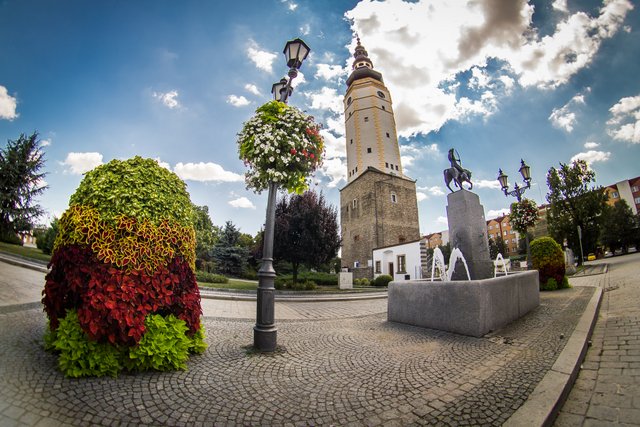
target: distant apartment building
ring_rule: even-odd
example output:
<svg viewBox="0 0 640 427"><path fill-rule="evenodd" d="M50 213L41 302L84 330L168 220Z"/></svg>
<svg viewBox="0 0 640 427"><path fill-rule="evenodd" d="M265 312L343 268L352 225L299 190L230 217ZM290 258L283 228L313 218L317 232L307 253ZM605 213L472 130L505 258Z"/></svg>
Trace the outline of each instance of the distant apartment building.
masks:
<svg viewBox="0 0 640 427"><path fill-rule="evenodd" d="M504 215L487 221L487 234L489 238L496 242L499 237L504 241L507 253L502 256L513 256L518 255L518 249L519 235L511 225L509 215Z"/></svg>
<svg viewBox="0 0 640 427"><path fill-rule="evenodd" d="M634 214L638 214L640 211L640 176L628 180L624 180L612 185L606 186L605 190L608 196L608 204L613 206L618 200L625 200Z"/></svg>

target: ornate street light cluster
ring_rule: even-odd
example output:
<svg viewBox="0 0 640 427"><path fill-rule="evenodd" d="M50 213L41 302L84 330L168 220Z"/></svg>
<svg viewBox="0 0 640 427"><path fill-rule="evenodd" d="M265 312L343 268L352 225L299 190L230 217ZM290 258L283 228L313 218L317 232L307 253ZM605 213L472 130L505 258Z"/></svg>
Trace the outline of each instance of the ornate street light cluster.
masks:
<svg viewBox="0 0 640 427"><path fill-rule="evenodd" d="M518 202L520 202L522 196L526 190L530 188L531 179L530 172L530 168L521 158L521 165L519 171L523 178L525 185L526 186L520 187L517 182L514 186L514 190L510 191L507 189L509 188L508 181L508 176L499 168L499 175L497 178L501 186L502 191L504 192L505 196L512 196L517 198Z"/></svg>
<svg viewBox="0 0 640 427"><path fill-rule="evenodd" d="M522 196L525 192L525 191L531 187L531 182L530 167L521 158L521 165L519 170L524 182L524 186L520 186L516 183L513 190L509 192L508 176L499 168L499 174L497 178L505 195L515 197L519 203L522 201ZM532 267L528 232L525 231L525 236L527 255L527 266L529 269Z"/></svg>
<svg viewBox="0 0 640 427"><path fill-rule="evenodd" d="M254 329L254 348L259 351L272 352L276 350L277 344L277 330L274 319L275 309L275 289L274 284L276 273L273 267L273 252L275 217L275 206L277 190L277 183L269 182L269 188L264 236L262 264L258 272L257 307L256 322ZM298 74L298 70L309 53L310 49L305 42L298 38L286 43L284 51L289 69L288 75L289 79L284 78L272 86L272 92L275 100L286 103L293 90L291 82Z"/></svg>

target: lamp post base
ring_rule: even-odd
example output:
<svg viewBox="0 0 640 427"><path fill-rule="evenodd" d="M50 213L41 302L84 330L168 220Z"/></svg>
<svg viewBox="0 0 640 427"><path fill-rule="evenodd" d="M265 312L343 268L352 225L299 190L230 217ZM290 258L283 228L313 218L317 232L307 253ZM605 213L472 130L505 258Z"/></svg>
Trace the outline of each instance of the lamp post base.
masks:
<svg viewBox="0 0 640 427"><path fill-rule="evenodd" d="M275 352L277 345L277 329L275 326L267 327L263 327L256 325L254 328L254 348L259 351L264 352Z"/></svg>

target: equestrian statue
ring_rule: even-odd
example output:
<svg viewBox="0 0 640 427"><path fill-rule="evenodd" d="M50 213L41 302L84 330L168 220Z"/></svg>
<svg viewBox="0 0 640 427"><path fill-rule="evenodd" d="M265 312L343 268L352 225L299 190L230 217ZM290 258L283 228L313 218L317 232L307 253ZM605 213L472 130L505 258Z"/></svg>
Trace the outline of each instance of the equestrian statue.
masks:
<svg viewBox="0 0 640 427"><path fill-rule="evenodd" d="M456 187L463 190L462 183L466 181L469 185L469 191L474 187L471 181L471 171L462 167L459 155L455 149L451 148L448 153L448 160L450 161L451 167L444 170L444 176L446 187L452 192L456 192L450 187L450 183L453 181Z"/></svg>

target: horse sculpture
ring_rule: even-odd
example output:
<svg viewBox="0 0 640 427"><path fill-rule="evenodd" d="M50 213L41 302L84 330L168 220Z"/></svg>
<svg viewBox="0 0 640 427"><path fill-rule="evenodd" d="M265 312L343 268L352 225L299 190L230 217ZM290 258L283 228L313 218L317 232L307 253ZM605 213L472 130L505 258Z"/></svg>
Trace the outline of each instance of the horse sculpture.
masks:
<svg viewBox="0 0 640 427"><path fill-rule="evenodd" d="M467 169L462 169L462 172L456 168L452 167L444 170L444 175L445 183L447 187L451 192L456 192L450 187L450 183L453 181L456 187L463 190L462 183L464 182L468 182L470 191L473 187L471 180L471 172Z"/></svg>

